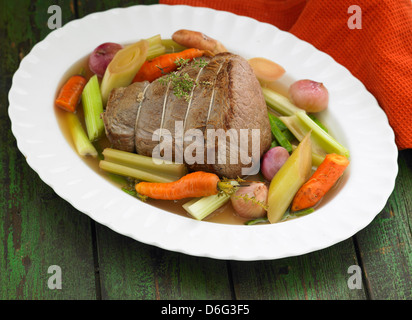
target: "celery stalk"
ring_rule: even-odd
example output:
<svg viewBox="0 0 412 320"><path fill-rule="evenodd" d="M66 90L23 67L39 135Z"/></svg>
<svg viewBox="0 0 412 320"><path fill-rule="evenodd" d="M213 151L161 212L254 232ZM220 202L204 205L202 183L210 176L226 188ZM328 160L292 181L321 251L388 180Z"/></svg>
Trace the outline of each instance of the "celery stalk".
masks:
<svg viewBox="0 0 412 320"><path fill-rule="evenodd" d="M134 178L139 180L151 182L172 182L179 179L173 176L168 176L164 174L160 174L126 166L121 164L108 161L102 159L99 163L99 167L103 170L111 173L120 175L122 176Z"/></svg>
<svg viewBox="0 0 412 320"><path fill-rule="evenodd" d="M103 108L102 99L99 86L97 75L93 75L89 80L84 89L82 93L82 101L84 113L85 120L88 136L90 141L94 141L101 137L104 131L104 124L101 118L101 114L103 113Z"/></svg>
<svg viewBox="0 0 412 320"><path fill-rule="evenodd" d="M304 112L298 112L292 116L286 117L279 117L300 142L306 134L311 130L312 149L314 153L323 156L329 153L336 153L344 156L348 158L349 156L349 150L342 145L334 138L330 134L325 131L317 124Z"/></svg>
<svg viewBox="0 0 412 320"><path fill-rule="evenodd" d="M94 146L90 141L77 115L70 112L66 112L65 115L69 130L71 134L75 148L79 155L84 156L88 156L97 157L98 153Z"/></svg>
<svg viewBox="0 0 412 320"><path fill-rule="evenodd" d="M185 165L177 163L164 161L164 163L160 164L156 164L153 160L153 158L133 153L118 150L109 148L105 148L103 151L103 155L105 160L111 162L142 170L144 171L155 172L156 174L177 177L177 179L182 177L187 173L187 169Z"/></svg>
<svg viewBox="0 0 412 320"><path fill-rule="evenodd" d="M166 53L171 53L180 52L188 48L175 42L174 40L170 39L162 39L161 41L166 50Z"/></svg>
<svg viewBox="0 0 412 320"><path fill-rule="evenodd" d="M163 45L162 40L160 34L159 34L146 39L147 43L148 41L149 46L147 55L146 60L150 60L156 57L165 53L166 53L166 47Z"/></svg>
<svg viewBox="0 0 412 320"><path fill-rule="evenodd" d="M223 193L225 194L218 194L205 197L199 198L194 199L186 203L182 206L191 216L198 220L202 220L226 203L230 200L230 195ZM229 181L234 186L238 186L238 181Z"/></svg>
<svg viewBox="0 0 412 320"><path fill-rule="evenodd" d="M284 116L289 116L294 114L299 111L301 111L305 112L304 110L299 108L292 103L288 98L270 89L262 87L262 91L266 102L269 107L278 113Z"/></svg>

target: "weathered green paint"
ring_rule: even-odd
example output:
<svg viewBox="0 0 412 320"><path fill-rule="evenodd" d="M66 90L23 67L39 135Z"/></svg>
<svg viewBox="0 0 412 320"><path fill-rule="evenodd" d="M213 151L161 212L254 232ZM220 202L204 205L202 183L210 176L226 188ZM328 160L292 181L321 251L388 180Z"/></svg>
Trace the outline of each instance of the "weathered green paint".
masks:
<svg viewBox="0 0 412 320"><path fill-rule="evenodd" d="M57 196L52 189L43 183L38 176L27 164L22 154L18 151L14 137L11 132L10 121L7 114L8 103L7 94L11 84L11 77L19 65L21 59L30 51L33 46L50 32L47 26L47 9L49 5L57 3L62 7L65 20L74 18L68 1L55 2L47 1L1 1L0 22L1 37L0 56L1 73L0 78L0 125L2 129L0 156L1 169L0 174L0 182L2 186L0 196L0 299L58 299L95 298L96 294L90 224L90 220ZM46 285L50 275L47 268L52 265L59 265L62 270L62 290L52 290Z"/></svg>
<svg viewBox="0 0 412 320"><path fill-rule="evenodd" d="M64 23L96 11L139 4L157 3L157 1L86 0L68 1L0 0L0 69L0 123L3 133L0 137L0 182L3 187L0 191L0 299L136 299L143 300L166 299L207 299L211 300L230 299L298 300L333 299L412 299L411 271L412 259L411 241L412 173L411 150L400 152L399 161L400 169L395 188L384 209L371 224L352 238L325 249L305 255L271 261L249 262L225 261L194 257L168 251L134 241L92 221L56 195L51 188L44 184L28 165L16 146L7 113L7 93L11 84L11 78L21 60L37 42L43 39L50 31L47 27L47 7L53 4L61 5ZM50 290L47 286L48 275L47 268L51 265L59 265L62 269L62 290ZM363 284L361 289L349 289L347 282L350 276L347 269L352 265L359 265L363 273Z"/></svg>
<svg viewBox="0 0 412 320"><path fill-rule="evenodd" d="M399 173L396 182L396 186L385 207L382 211L367 228L358 233L357 237L364 269L366 276L367 283L370 289L370 295L372 299L380 299L401 300L412 299L412 191L412 150L408 150L400 153L399 161Z"/></svg>

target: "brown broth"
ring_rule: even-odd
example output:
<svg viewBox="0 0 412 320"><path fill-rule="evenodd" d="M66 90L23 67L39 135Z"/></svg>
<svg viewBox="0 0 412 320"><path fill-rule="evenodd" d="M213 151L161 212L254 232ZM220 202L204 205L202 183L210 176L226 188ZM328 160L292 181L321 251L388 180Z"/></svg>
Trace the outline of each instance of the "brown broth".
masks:
<svg viewBox="0 0 412 320"><path fill-rule="evenodd" d="M230 201L223 206L204 219L203 221L223 224L242 225L249 219L242 218L236 215ZM146 203L163 210L176 214L187 217L192 219L188 213L183 209L182 205L191 199L175 201L171 201L148 199ZM104 177L108 182L113 184L120 188L124 186L118 179L114 179L112 174L109 174L99 168L99 159L90 157L82 157L82 159L95 173ZM64 75L59 85L59 89L70 76L78 73L83 69L88 80L93 74L90 70L87 63L88 55L73 65ZM59 108L55 107L56 118L63 134L69 144L72 148L74 152L76 152L69 130L65 121L64 115L65 111ZM336 195L342 184L346 179L348 175L346 173L331 190L326 194L317 208L323 206L331 200ZM106 136L105 136L95 143L96 148L99 150L110 147L110 143ZM82 123L85 129L83 113L83 108L81 102L76 110ZM288 95L284 85L276 84L272 88L276 89L281 93ZM250 177L249 180L257 179L260 177ZM137 199L135 201L141 201Z"/></svg>

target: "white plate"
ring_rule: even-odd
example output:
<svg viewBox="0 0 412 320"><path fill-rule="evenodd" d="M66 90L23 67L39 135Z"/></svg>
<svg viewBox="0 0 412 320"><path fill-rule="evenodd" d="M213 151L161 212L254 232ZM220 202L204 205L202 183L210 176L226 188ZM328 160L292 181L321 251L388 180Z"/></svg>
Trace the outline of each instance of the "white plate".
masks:
<svg viewBox="0 0 412 320"><path fill-rule="evenodd" d="M148 6L137 6L92 14L69 23L60 29L53 31L26 56L14 76L9 96L9 114L18 147L26 158L28 163L57 194L96 221L118 232L141 242L189 255L238 260L260 260L273 259L304 254L333 245L350 237L369 224L383 208L394 187L397 170L397 151L393 134L386 117L374 98L356 78L330 57L292 35L273 26L249 18L210 9L178 6L152 5ZM246 57L261 56L271 59L284 66L287 71L285 84L296 79L308 78L323 82L330 91L330 108L324 115L324 121L332 128L334 136L351 151L351 163L335 197L312 214L298 219L271 225L241 226L203 222L166 212L136 200L114 186L88 167L69 145L59 128L53 106L55 94L67 69L101 43L110 41L128 43L160 33L163 38L170 38L172 33L181 28L201 31L223 42L229 49Z"/></svg>

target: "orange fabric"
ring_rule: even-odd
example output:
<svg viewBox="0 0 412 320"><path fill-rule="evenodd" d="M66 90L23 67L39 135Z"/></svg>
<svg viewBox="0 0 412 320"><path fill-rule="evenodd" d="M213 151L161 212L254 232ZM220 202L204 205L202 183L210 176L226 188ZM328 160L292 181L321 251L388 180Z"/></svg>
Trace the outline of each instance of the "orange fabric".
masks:
<svg viewBox="0 0 412 320"><path fill-rule="evenodd" d="M159 0L163 4L182 4L213 8L219 10L229 11L239 15L249 16L259 21L273 24L282 30L289 31L301 39L313 44L316 48L329 54L338 62L350 70L366 87L377 99L381 107L387 114L389 122L395 133L396 142L399 150L412 148L412 5L411 0L358 0L354 2L339 0L334 1L316 0L200 0ZM361 29L351 29L348 25L348 20L357 23L361 22ZM362 11L348 11L349 7L355 3ZM360 14L360 19L353 19Z"/></svg>

